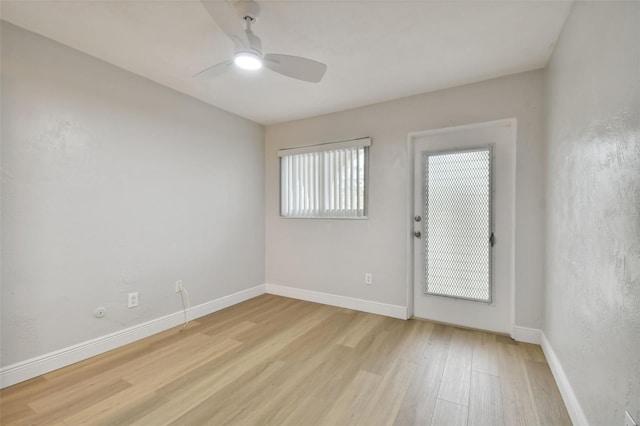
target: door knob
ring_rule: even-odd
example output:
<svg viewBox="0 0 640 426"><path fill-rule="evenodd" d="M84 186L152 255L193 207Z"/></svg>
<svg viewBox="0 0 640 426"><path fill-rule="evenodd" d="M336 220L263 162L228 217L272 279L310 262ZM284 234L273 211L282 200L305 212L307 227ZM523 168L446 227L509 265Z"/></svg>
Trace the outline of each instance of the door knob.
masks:
<svg viewBox="0 0 640 426"><path fill-rule="evenodd" d="M419 238L421 238L421 232L419 231L414 231L413 233L414 237Z"/></svg>

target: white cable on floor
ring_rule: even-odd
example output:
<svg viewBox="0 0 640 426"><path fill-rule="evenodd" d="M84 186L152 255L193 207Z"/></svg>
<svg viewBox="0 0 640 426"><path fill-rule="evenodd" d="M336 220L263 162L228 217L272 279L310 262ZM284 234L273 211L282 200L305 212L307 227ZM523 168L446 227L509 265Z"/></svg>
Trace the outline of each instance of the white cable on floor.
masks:
<svg viewBox="0 0 640 426"><path fill-rule="evenodd" d="M190 303L188 294L187 290L183 286L180 291L181 298L183 306L184 314L184 323L183 327L178 331L181 332L186 328L188 324L187 311L190 306ZM186 297L186 304L185 301L185 295Z"/></svg>

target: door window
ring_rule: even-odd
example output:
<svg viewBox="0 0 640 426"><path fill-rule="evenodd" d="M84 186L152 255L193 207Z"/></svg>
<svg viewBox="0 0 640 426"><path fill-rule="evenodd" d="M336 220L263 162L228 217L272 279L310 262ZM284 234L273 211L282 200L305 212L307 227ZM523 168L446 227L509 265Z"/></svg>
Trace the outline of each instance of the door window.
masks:
<svg viewBox="0 0 640 426"><path fill-rule="evenodd" d="M425 204L424 209L425 225L425 256L426 276L424 293L429 294L491 303L491 247L493 242L492 221L491 147L478 149L424 154L425 187Z"/></svg>

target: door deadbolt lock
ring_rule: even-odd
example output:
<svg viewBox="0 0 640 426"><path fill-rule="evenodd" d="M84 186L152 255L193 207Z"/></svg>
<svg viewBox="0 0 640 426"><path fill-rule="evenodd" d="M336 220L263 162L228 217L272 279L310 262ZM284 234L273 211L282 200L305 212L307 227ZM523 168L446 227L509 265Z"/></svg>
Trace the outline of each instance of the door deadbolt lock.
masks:
<svg viewBox="0 0 640 426"><path fill-rule="evenodd" d="M419 231L414 231L413 233L414 237L419 238L421 238L421 232Z"/></svg>
<svg viewBox="0 0 640 426"><path fill-rule="evenodd" d="M416 222L420 222L422 220L421 216L417 215L414 217L414 221Z"/></svg>

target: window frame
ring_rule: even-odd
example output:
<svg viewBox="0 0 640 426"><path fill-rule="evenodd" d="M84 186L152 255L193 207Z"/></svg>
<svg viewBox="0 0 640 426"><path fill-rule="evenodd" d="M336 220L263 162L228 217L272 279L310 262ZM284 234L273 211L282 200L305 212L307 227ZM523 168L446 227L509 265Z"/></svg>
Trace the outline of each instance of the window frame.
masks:
<svg viewBox="0 0 640 426"><path fill-rule="evenodd" d="M353 139L345 140L293 147L278 149L279 197L278 209L280 218L285 219L319 219L342 220L369 220L369 178L371 137L365 137ZM326 215L283 215L283 168L282 161L284 157L308 153L313 153L317 154L322 152L337 151L348 148L363 148L363 197L362 216L350 216L342 215L338 216ZM323 186L322 191L319 195L320 199L324 200L326 194ZM321 211L328 211L324 207ZM324 170L322 176L324 179ZM323 200L321 204L325 204Z"/></svg>

